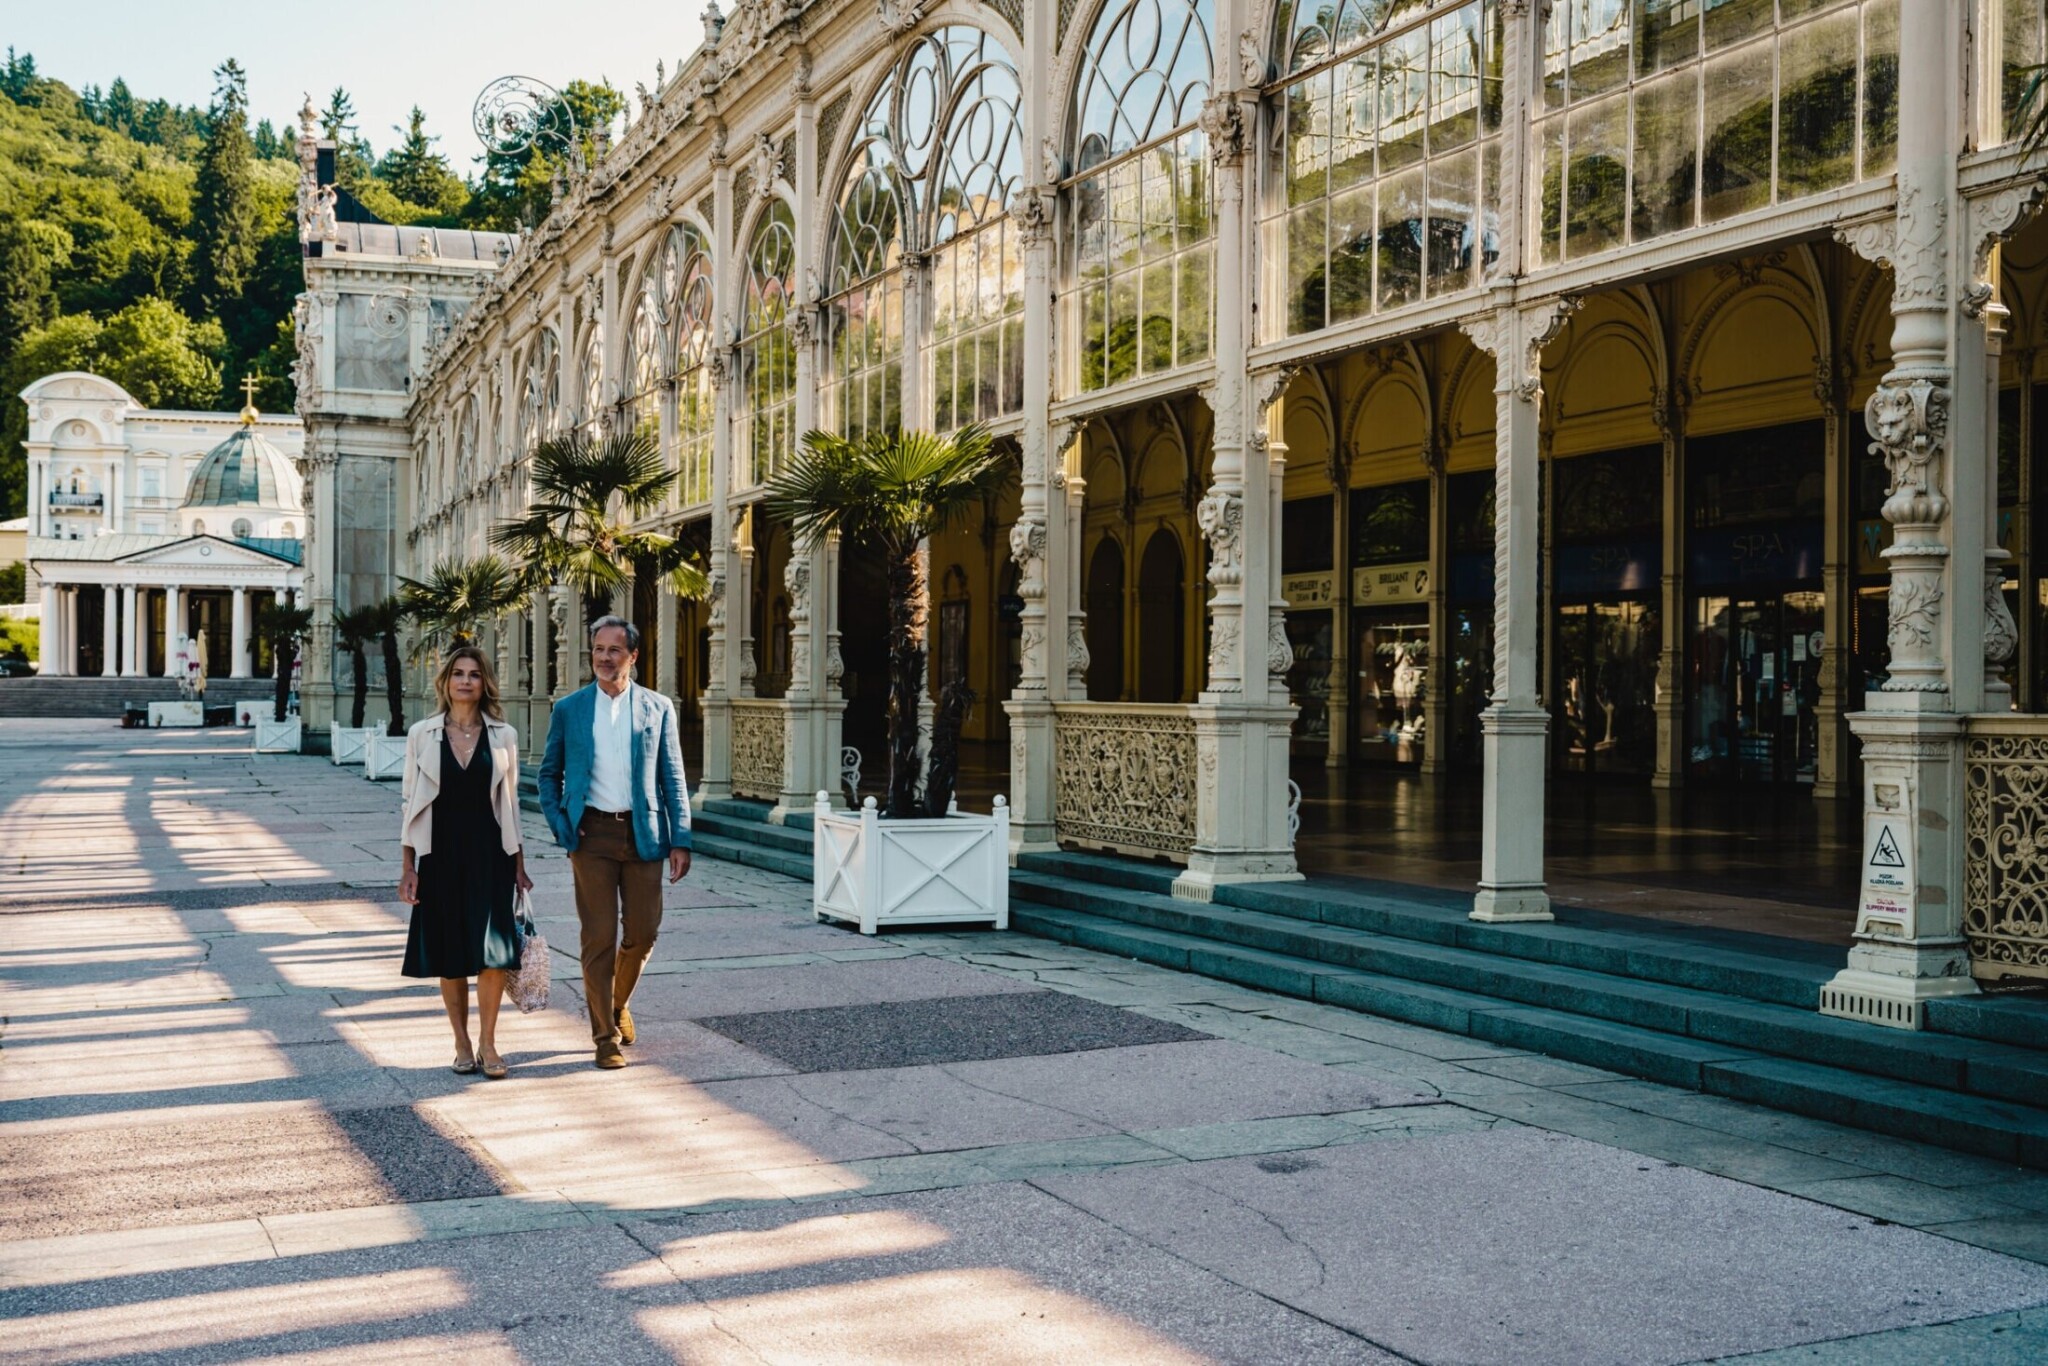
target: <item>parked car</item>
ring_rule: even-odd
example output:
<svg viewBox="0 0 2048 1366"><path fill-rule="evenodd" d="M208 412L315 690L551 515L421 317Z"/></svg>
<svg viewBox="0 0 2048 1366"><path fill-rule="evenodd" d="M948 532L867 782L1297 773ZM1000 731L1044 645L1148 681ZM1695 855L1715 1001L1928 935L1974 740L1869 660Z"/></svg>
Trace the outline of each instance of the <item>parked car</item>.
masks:
<svg viewBox="0 0 2048 1366"><path fill-rule="evenodd" d="M34 676L37 672L35 664L24 654L0 654L0 677L23 677Z"/></svg>

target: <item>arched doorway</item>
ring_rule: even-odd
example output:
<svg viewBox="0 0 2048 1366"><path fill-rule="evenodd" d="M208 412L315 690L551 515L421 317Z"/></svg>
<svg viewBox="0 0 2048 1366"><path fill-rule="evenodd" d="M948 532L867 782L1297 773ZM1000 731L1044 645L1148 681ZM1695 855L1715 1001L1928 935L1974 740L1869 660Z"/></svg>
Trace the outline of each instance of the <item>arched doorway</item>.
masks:
<svg viewBox="0 0 2048 1366"><path fill-rule="evenodd" d="M1183 701L1185 624L1184 562L1178 538L1167 528L1159 528L1148 541L1141 559L1138 586L1139 634L1138 702L1165 703Z"/></svg>
<svg viewBox="0 0 2048 1366"><path fill-rule="evenodd" d="M1124 670L1124 560L1122 546L1114 536L1103 536L1091 558L1086 585L1086 631L1090 661L1087 676L1087 694L1089 701L1119 701L1122 697Z"/></svg>

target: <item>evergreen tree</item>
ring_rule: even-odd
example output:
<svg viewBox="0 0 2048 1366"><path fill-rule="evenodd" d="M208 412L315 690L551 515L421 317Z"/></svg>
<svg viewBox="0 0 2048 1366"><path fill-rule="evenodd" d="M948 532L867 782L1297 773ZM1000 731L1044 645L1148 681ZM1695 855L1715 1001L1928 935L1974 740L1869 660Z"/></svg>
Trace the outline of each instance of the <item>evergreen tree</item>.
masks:
<svg viewBox="0 0 2048 1366"><path fill-rule="evenodd" d="M376 173L399 199L433 212L451 214L459 212L467 196L466 187L452 172L445 157L433 151L431 144L439 139L424 134L424 113L418 106L413 106L400 144L383 158Z"/></svg>
<svg viewBox="0 0 2048 1366"><path fill-rule="evenodd" d="M124 78L116 77L107 90L102 109L102 125L114 131L133 136L136 124L136 103L130 88Z"/></svg>
<svg viewBox="0 0 2048 1366"><path fill-rule="evenodd" d="M357 131L355 110L352 99L343 87L337 86L330 95L328 106L321 116L323 137L336 145L336 181L345 188L354 189L372 177L374 159L370 145Z"/></svg>
<svg viewBox="0 0 2048 1366"><path fill-rule="evenodd" d="M255 264L259 232L253 199L251 159L253 150L246 121L246 73L232 57L216 70L216 97L208 115L211 127L197 174L191 233L197 245L193 286L194 315L219 315L232 311L240 299Z"/></svg>

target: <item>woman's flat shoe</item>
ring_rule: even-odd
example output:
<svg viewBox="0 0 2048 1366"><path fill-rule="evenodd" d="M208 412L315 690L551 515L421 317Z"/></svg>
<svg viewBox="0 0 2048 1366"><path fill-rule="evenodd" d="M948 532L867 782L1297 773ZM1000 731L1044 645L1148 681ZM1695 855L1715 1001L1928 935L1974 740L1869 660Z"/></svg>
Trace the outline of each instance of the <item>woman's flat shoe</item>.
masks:
<svg viewBox="0 0 2048 1366"><path fill-rule="evenodd" d="M481 1061L481 1071L485 1078L493 1080L504 1079L508 1074L508 1067L501 1058L495 1061L485 1060Z"/></svg>
<svg viewBox="0 0 2048 1366"><path fill-rule="evenodd" d="M470 1075L475 1073L479 1070L478 1063L474 1058L458 1058L451 1064L451 1070L458 1075Z"/></svg>

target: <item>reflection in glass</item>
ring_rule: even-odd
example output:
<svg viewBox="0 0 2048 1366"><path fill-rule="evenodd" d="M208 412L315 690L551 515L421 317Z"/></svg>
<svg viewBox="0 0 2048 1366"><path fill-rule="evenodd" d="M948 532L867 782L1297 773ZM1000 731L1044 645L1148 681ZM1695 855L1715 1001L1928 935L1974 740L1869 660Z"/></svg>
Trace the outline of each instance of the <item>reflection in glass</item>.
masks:
<svg viewBox="0 0 2048 1366"><path fill-rule="evenodd" d="M1780 194L1789 198L1853 183L1855 176L1857 83L1858 14L1851 10L1824 17L1788 33L1780 46L1778 140L1778 170Z"/></svg>
<svg viewBox="0 0 2048 1366"><path fill-rule="evenodd" d="M1769 44L1756 44L1708 61L1705 70L1705 113L1702 164L1702 221L1714 222L1767 205L1771 198L1773 91L1773 50Z"/></svg>

